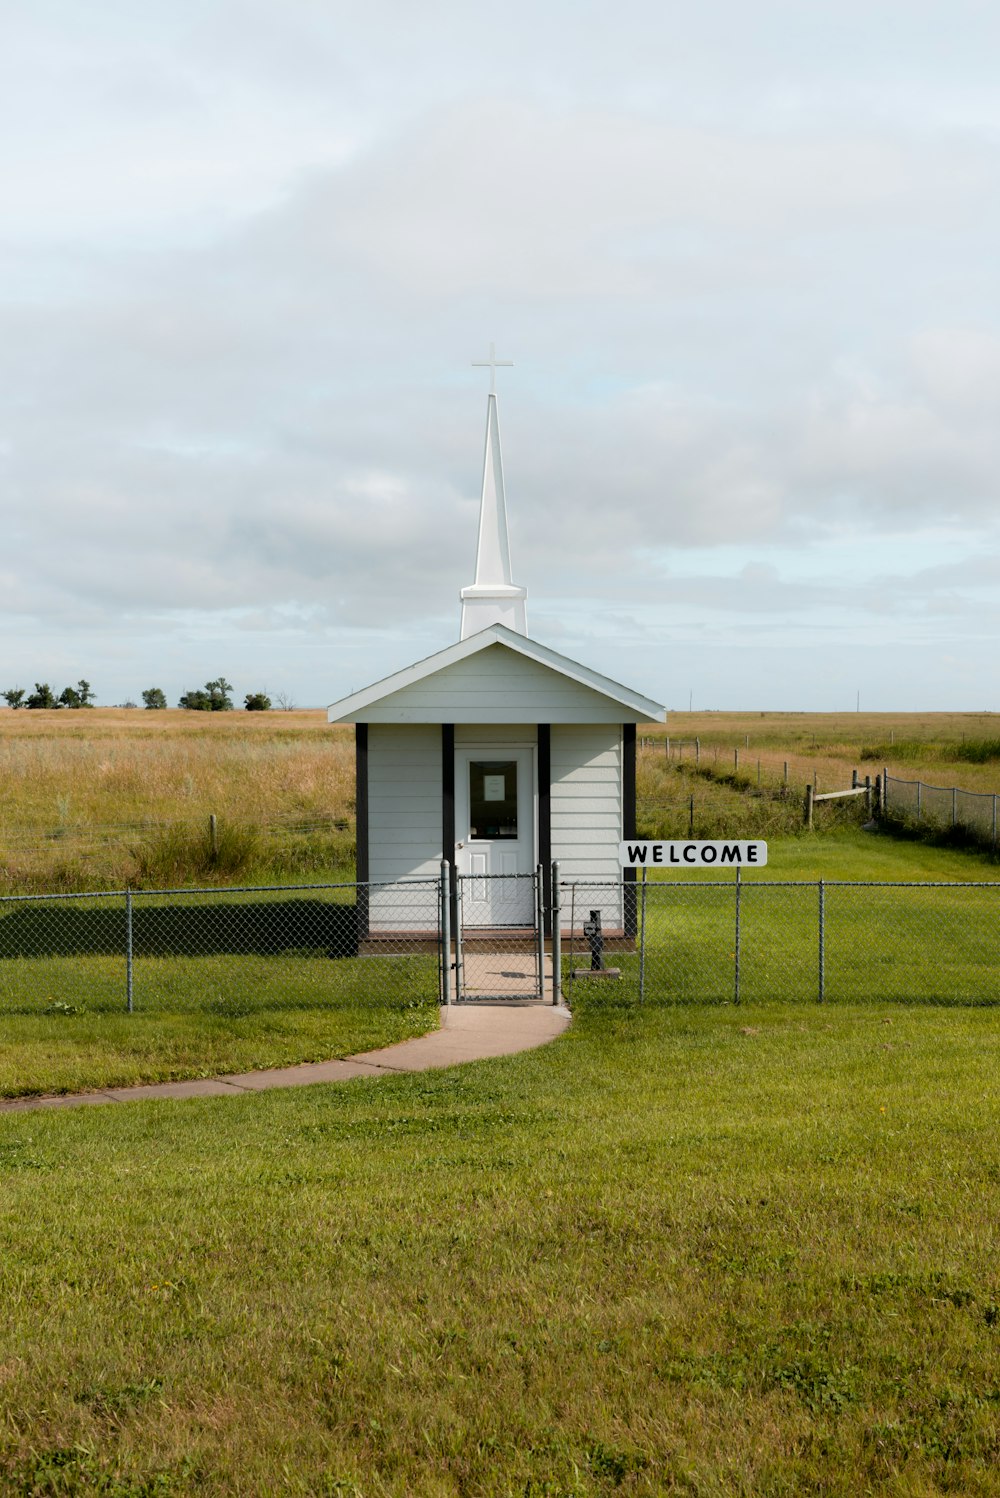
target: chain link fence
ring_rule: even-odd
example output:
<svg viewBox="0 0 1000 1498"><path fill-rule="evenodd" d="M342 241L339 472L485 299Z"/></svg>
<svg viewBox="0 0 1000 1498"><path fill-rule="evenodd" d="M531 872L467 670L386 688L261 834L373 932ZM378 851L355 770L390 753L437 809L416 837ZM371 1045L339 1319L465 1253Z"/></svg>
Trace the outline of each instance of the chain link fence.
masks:
<svg viewBox="0 0 1000 1498"><path fill-rule="evenodd" d="M613 906L614 885L560 887L563 992L570 1003L606 998L656 1003L837 1002L990 1005L1000 1003L1000 883L883 883L741 881L642 882L618 887L626 919L618 930L592 918ZM635 922L630 935L628 913L634 900Z"/></svg>
<svg viewBox="0 0 1000 1498"><path fill-rule="evenodd" d="M354 884L153 891L0 898L0 1011L24 1013L196 1010L235 1018L266 1009L437 1002L440 989L440 883L434 879L384 884Z"/></svg>
<svg viewBox="0 0 1000 1498"><path fill-rule="evenodd" d="M536 876L449 876L436 879L364 884L143 891L0 898L0 1013L37 1014L68 1012L199 1012L233 1018L282 1008L424 1004L447 1000L643 1001L660 1004L851 1002L855 1003L1000 1004L1000 883L881 883L677 880L544 881Z"/></svg>
<svg viewBox="0 0 1000 1498"><path fill-rule="evenodd" d="M976 793L956 787L938 787L919 781L909 781L890 776L885 772L883 776L883 813L894 820L941 830L960 827L985 846L997 848L998 818L998 795L989 793Z"/></svg>

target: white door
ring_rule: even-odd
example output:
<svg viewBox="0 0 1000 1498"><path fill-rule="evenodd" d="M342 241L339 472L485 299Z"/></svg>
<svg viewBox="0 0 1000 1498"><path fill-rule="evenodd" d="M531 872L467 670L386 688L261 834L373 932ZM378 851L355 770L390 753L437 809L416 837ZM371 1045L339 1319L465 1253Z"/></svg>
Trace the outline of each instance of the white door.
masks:
<svg viewBox="0 0 1000 1498"><path fill-rule="evenodd" d="M479 747L456 749L455 792L456 863L459 875L474 876L463 884L463 924L489 926L520 926L534 924L534 897L531 877L535 867L535 820L534 757L531 748L514 749L506 746ZM492 875L524 875L520 878L488 878Z"/></svg>

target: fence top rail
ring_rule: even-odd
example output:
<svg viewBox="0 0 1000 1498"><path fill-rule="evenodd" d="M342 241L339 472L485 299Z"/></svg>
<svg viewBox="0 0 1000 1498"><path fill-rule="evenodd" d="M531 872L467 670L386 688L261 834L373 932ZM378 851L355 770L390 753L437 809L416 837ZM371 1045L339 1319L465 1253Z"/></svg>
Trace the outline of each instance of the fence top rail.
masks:
<svg viewBox="0 0 1000 1498"><path fill-rule="evenodd" d="M130 895L133 899L161 896L175 896L251 894L280 894L328 890L437 889L440 883L439 877L421 879L402 879L395 881L347 881L334 883L250 886L187 887L147 889L127 888L97 891L49 893L17 895L0 895L0 904L4 903L122 898Z"/></svg>
<svg viewBox="0 0 1000 1498"><path fill-rule="evenodd" d="M792 888L817 889L820 884L826 889L833 888L982 889L1000 890L1000 878L994 881L894 881L817 879L813 880L780 880L747 878L745 872L741 872L739 884L742 891ZM730 880L701 880L659 879L643 881L646 891L711 888L734 889L737 882L735 878ZM583 890L621 889L621 882L560 881L559 888Z"/></svg>
<svg viewBox="0 0 1000 1498"><path fill-rule="evenodd" d="M427 878L382 882L375 881L285 885L196 887L152 889L127 889L11 895L0 895L0 904L138 898L266 894L277 895L338 890L375 890L440 889L440 879ZM753 890L840 888L849 889L985 889L1000 893L1000 881L954 881L818 880L774 880L740 878L739 886L742 891ZM738 881L734 880L695 880L661 879L642 881L646 892L709 889L735 890ZM624 880L612 881L558 880L558 889L580 892L622 891ZM460 876L464 878L525 878L529 875L498 875L494 876Z"/></svg>

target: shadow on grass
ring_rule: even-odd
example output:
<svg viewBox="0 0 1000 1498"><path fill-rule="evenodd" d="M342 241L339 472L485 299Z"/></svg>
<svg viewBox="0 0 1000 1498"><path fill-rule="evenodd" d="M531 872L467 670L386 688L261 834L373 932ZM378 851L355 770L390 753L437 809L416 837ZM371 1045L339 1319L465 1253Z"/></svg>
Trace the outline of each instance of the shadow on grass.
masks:
<svg viewBox="0 0 1000 1498"><path fill-rule="evenodd" d="M357 907L307 898L253 904L217 900L143 908L138 902L133 909L133 952L135 957L235 955L273 955L292 951L320 953L330 958L354 958L358 951ZM123 903L118 908L81 902L63 905L55 903L16 905L0 918L0 959L90 955L123 955L126 947L126 915Z"/></svg>

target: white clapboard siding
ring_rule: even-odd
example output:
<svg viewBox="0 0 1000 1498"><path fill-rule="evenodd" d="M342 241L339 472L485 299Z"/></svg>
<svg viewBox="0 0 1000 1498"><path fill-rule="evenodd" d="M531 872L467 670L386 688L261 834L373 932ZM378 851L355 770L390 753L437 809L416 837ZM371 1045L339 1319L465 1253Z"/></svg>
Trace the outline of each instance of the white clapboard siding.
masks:
<svg viewBox="0 0 1000 1498"><path fill-rule="evenodd" d="M429 725L390 726L372 725L368 739L369 865L372 885L410 878L436 879L440 871L442 824L441 728ZM407 894L405 917L401 893L372 888L369 913L371 929L434 929L437 919L436 898L429 888L425 897L414 891Z"/></svg>
<svg viewBox="0 0 1000 1498"><path fill-rule="evenodd" d="M551 830L552 858L559 861L561 879L595 883L602 888L582 895L590 907L600 907L606 928L621 928L622 914L618 853L622 823L622 740L620 724L553 725L551 734ZM570 912L564 907L562 924L568 927Z"/></svg>
<svg viewBox="0 0 1000 1498"><path fill-rule="evenodd" d="M575 724L622 723L622 704L595 690L497 643L465 659L460 660L381 698L367 709L364 716L370 723L460 723L464 725Z"/></svg>
<svg viewBox="0 0 1000 1498"><path fill-rule="evenodd" d="M455 722L455 747L466 747L503 745L534 746L537 742L537 725L533 723L470 724Z"/></svg>

